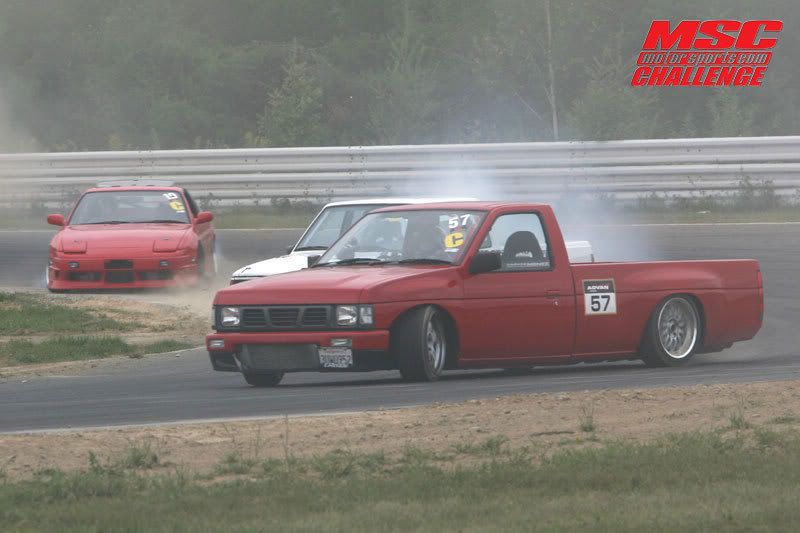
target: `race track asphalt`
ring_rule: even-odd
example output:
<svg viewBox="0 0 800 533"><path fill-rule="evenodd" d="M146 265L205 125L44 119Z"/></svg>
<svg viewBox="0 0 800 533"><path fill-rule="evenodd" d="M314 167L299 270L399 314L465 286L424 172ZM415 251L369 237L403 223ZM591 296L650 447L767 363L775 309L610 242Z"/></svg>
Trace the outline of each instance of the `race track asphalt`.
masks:
<svg viewBox="0 0 800 533"><path fill-rule="evenodd" d="M309 414L376 409L522 393L778 380L796 378L800 372L800 284L795 280L800 252L800 224L586 227L567 232L567 238L586 238L592 241L599 260L734 258L760 259L766 287L767 308L764 328L754 340L738 344L723 353L698 356L688 366L675 369L649 369L636 362L539 368L528 374L513 375L500 371L449 372L439 383L411 384L401 382L396 372L353 374L291 374L275 389L248 388L238 374L213 373L204 350L190 350L176 355L162 355L139 360L124 359L73 375L0 379L0 432L5 432L227 418ZM50 232L0 232L0 286L42 287L42 274ZM280 253L299 233L295 230L266 231L221 230L219 240L226 270L262 257Z"/></svg>

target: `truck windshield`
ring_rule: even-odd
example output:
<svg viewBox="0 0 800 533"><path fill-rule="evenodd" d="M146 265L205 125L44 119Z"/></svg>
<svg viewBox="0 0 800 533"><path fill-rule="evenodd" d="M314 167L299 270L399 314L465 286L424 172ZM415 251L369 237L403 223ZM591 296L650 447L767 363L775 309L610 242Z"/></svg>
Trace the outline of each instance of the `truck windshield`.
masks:
<svg viewBox="0 0 800 533"><path fill-rule="evenodd" d="M314 250L325 250L365 214L372 210L387 206L387 204L360 204L356 205L347 205L326 207L316 218L297 244L293 251Z"/></svg>
<svg viewBox="0 0 800 533"><path fill-rule="evenodd" d="M131 190L127 191L100 191L87 193L81 198L70 219L70 225L95 224L118 224L155 222L189 224L189 219L183 197L176 192L165 190Z"/></svg>
<svg viewBox="0 0 800 533"><path fill-rule="evenodd" d="M432 209L422 210L397 211L367 214L338 240L319 260L318 266L341 264L419 263L442 264L458 264L461 260L485 215L482 211Z"/></svg>

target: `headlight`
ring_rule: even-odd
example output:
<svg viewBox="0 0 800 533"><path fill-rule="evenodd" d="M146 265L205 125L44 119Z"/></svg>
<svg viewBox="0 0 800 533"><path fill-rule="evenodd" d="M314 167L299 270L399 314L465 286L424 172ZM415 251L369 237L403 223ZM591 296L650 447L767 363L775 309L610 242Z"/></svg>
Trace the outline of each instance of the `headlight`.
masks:
<svg viewBox="0 0 800 533"><path fill-rule="evenodd" d="M373 326L373 307L370 305L363 305L359 307L359 318L360 324L369 326Z"/></svg>
<svg viewBox="0 0 800 533"><path fill-rule="evenodd" d="M239 326L240 322L240 309L235 307L222 307L220 315L221 325L224 327L234 327Z"/></svg>
<svg viewBox="0 0 800 533"><path fill-rule="evenodd" d="M358 319L358 313L357 306L353 305L345 305L336 307L336 323L340 326L356 326Z"/></svg>
<svg viewBox="0 0 800 533"><path fill-rule="evenodd" d="M336 324L339 326L354 326L358 325L367 326L372 326L374 321L373 314L373 307L370 305L342 305L336 307Z"/></svg>

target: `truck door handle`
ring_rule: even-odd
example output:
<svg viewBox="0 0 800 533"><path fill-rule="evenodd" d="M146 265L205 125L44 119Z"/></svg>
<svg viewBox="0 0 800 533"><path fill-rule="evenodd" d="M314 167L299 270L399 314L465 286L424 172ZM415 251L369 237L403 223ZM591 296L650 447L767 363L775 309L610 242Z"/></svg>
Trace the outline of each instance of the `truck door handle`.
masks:
<svg viewBox="0 0 800 533"><path fill-rule="evenodd" d="M550 299L554 299L560 297L561 293L557 290L547 290L546 293L546 298Z"/></svg>

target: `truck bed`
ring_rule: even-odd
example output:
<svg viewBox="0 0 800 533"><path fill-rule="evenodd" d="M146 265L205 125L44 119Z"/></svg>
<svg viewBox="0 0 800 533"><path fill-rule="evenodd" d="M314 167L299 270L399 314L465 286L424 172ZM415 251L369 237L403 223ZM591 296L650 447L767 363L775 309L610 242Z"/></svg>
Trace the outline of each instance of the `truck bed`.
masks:
<svg viewBox="0 0 800 533"><path fill-rule="evenodd" d="M571 265L577 304L575 354L633 352L637 350L645 327L655 307L663 298L676 293L690 295L698 305L703 319L700 351L717 351L735 342L752 338L760 328L763 317L763 291L758 261L752 260L703 260L699 261L624 262L606 262ZM593 313L587 306L586 291L604 290L599 284L585 284L594 281L612 280L616 303L616 313Z"/></svg>

